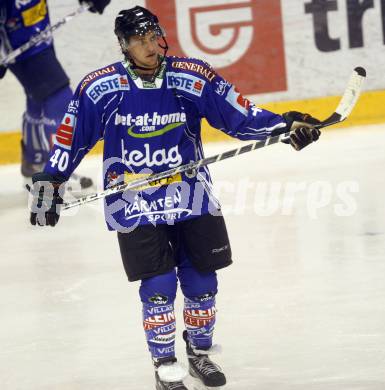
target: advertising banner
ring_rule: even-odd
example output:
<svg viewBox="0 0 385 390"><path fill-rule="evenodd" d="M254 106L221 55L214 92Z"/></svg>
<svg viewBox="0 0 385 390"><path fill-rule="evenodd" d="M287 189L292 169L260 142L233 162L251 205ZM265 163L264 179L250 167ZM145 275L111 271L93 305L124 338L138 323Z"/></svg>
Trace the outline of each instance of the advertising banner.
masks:
<svg viewBox="0 0 385 390"><path fill-rule="evenodd" d="M295 101L296 108L312 111L324 106L329 111L330 100L324 101L325 97L342 95L353 67L362 66L368 71L360 110L355 110L354 115L358 114L360 123L372 123L384 121L385 79L383 75L385 68L385 0L161 0L126 0L123 5L120 1L112 2L101 17L87 12L74 20L55 35L55 50L74 87L81 79L92 71L122 59L119 46L113 31L115 17L122 8L129 8L137 4L147 7L156 14L166 31L171 55L200 58L211 64L218 73L236 86L238 90L258 105L263 105L278 112L283 112L282 102ZM25 96L22 88L9 70L1 81L0 96L0 132L19 131L23 112L25 108ZM55 21L73 11L73 2L59 5L51 1L50 6L51 21Z"/></svg>
<svg viewBox="0 0 385 390"><path fill-rule="evenodd" d="M282 91L286 90L286 79L282 22L280 0L250 0L246 1L232 0L216 0L208 2L204 0L166 0L162 1L152 0L147 0L147 6L156 14L161 16L161 24L165 28L170 49L169 53L178 56L201 58L208 62L212 66L225 78L231 82L236 82L238 87L245 94Z"/></svg>

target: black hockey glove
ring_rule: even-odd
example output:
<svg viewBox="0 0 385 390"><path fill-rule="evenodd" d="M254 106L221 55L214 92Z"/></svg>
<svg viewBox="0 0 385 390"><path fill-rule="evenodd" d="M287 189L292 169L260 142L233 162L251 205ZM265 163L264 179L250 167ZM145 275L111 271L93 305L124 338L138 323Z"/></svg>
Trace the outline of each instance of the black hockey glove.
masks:
<svg viewBox="0 0 385 390"><path fill-rule="evenodd" d="M89 11L94 13L99 12L97 13L102 14L105 8L110 2L110 0L79 0L79 2L80 4L85 3L90 5L90 7Z"/></svg>
<svg viewBox="0 0 385 390"><path fill-rule="evenodd" d="M7 70L7 67L3 66L0 66L0 79L2 79L4 77Z"/></svg>
<svg viewBox="0 0 385 390"><path fill-rule="evenodd" d="M298 151L302 149L311 143L317 141L321 134L320 130L313 127L315 125L321 122L308 114L304 114L296 111L290 111L283 114L284 119L287 123L286 131L290 131L291 133L289 139L282 141L286 143L290 143L293 148Z"/></svg>
<svg viewBox="0 0 385 390"><path fill-rule="evenodd" d="M32 225L47 226L45 225L55 226L59 220L60 214L60 207L63 202L64 186L60 186L65 182L64 178L53 176L47 173L41 172L33 175L32 178L33 188L30 190L33 197L33 201L31 207L30 221Z"/></svg>

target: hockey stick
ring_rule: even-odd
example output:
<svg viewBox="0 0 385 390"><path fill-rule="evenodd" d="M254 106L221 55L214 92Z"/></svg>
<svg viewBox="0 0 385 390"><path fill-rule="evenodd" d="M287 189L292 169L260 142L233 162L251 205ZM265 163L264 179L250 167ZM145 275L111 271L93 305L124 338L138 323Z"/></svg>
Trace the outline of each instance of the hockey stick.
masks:
<svg viewBox="0 0 385 390"><path fill-rule="evenodd" d="M78 15L84 12L89 9L90 5L81 5L78 9L64 17L55 24L51 26L47 26L44 30L37 34L31 37L31 39L13 51L7 54L4 58L0 59L0 66L5 66L12 62L14 59L34 46L50 39L53 32L55 31L72 19Z"/></svg>
<svg viewBox="0 0 385 390"><path fill-rule="evenodd" d="M263 141L256 141L236 149L230 150L221 154L216 155L173 168L163 172L153 174L143 178L134 180L128 183L117 185L98 193L80 198L72 202L63 204L64 210L78 206L118 193L144 186L156 181L170 177L180 173L197 170L201 167L258 149L275 144L281 141L290 135L288 131L287 133L276 136L270 137ZM353 109L360 95L362 83L366 75L366 71L361 67L354 68L354 70L344 93L335 112L322 122L314 127L323 128L341 122L346 119Z"/></svg>
<svg viewBox="0 0 385 390"><path fill-rule="evenodd" d="M349 116L358 100L361 92L362 84L366 76L366 70L362 67L356 67L353 72L350 78L346 89L334 113L328 118L321 123L321 125L316 125L315 128L320 128L336 124L345 120Z"/></svg>

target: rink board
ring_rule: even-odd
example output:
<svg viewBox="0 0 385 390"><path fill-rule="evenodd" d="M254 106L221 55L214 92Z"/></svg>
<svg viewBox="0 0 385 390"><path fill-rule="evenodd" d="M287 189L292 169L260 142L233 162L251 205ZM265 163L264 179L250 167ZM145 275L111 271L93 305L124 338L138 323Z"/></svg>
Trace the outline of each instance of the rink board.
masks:
<svg viewBox="0 0 385 390"><path fill-rule="evenodd" d="M204 0L165 0L161 2L153 0L126 0L125 5L129 7L136 4L147 6L157 13L166 31L170 49L168 54L202 58L208 62L225 78L236 85L240 91L258 105L279 113L294 109L310 113L321 118L327 117L338 101L337 96L343 93L351 71L357 66L363 66L367 71L367 79L363 87L364 93L351 117L342 126L368 124L385 122L385 87L383 75L385 57L381 56L385 43L385 1L361 4L355 1L339 2L328 11L327 5L319 5L321 12L316 12L315 2L247 0L216 0L208 3ZM55 34L55 50L70 79L73 90L83 77L91 71L121 59L120 51L112 28L116 15L121 9L121 2L111 2L101 17L86 13L76 18ZM0 84L0 164L18 162L20 157L19 147L21 119L25 104L25 98L22 88L9 71ZM51 21L57 21L72 11L78 3L73 1L50 6ZM209 129L205 124L204 129L204 141L213 141L227 139L223 133ZM322 23L322 11L326 13L327 23ZM86 39L79 39L79 31L83 32Z"/></svg>

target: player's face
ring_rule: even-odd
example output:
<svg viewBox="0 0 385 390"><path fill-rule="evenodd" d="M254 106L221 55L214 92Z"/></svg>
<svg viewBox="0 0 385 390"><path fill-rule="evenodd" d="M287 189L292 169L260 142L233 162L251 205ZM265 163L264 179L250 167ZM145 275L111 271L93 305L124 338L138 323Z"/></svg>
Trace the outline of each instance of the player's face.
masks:
<svg viewBox="0 0 385 390"><path fill-rule="evenodd" d="M129 44L127 49L130 55L133 59L137 65L144 67L152 68L157 66L158 62L158 55L160 54L159 39L155 32L148 32L146 35L142 36L137 35L130 38Z"/></svg>

